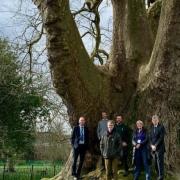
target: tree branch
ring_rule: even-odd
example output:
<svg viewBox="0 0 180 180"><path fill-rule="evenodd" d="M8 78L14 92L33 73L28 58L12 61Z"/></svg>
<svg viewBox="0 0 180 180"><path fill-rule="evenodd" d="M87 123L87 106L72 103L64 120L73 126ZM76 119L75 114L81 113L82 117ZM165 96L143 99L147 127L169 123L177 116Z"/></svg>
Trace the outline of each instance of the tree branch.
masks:
<svg viewBox="0 0 180 180"><path fill-rule="evenodd" d="M74 17L79 14L81 14L84 18L88 19L91 23L91 26L89 31L84 33L81 37L83 37L89 34L95 39L95 46L91 54L90 58L93 63L96 57L99 61L102 66L104 64L104 60L102 56L101 58L101 54L99 54L99 48L101 41L101 35L100 24L100 20L99 7L102 1L103 0L95 0L97 1L90 0L86 0L86 1L81 9L73 13L73 15ZM92 19L87 17L80 13L82 13L83 12L88 12L93 14L95 18L92 21ZM92 31L94 33L89 33ZM87 8L84 7L87 5ZM107 55L107 51L106 54ZM109 56L105 56L107 57Z"/></svg>
<svg viewBox="0 0 180 180"><path fill-rule="evenodd" d="M86 4L84 3L83 7L79 10L72 13L72 14L75 19L75 16L82 13L83 12L88 12L90 11L86 8L85 7Z"/></svg>
<svg viewBox="0 0 180 180"><path fill-rule="evenodd" d="M100 59L99 58L100 56L98 55L98 51L101 41L100 25L100 17L98 9L99 6L95 8L92 12L94 13L95 17L94 21L93 22L95 26L94 35L95 33L95 43L96 43L94 48L91 54L91 57L90 57L93 62L94 58L94 57L98 57L98 58L100 61L101 64L103 64L103 62L101 58Z"/></svg>

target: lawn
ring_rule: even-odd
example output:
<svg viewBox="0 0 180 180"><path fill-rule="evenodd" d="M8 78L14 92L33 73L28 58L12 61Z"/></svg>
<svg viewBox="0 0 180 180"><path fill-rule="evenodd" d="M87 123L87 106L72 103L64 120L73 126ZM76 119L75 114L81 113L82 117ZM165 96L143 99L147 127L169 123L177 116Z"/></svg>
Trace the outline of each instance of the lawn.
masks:
<svg viewBox="0 0 180 180"><path fill-rule="evenodd" d="M39 180L44 177L52 177L61 170L62 166L62 163L59 162L54 164L51 163L46 161L33 161L24 163L20 164L17 164L15 167L15 172L2 172L4 171L4 167L2 163L0 163L0 180Z"/></svg>
<svg viewBox="0 0 180 180"><path fill-rule="evenodd" d="M54 164L50 163L52 162L44 161L33 161L29 162L26 162L17 164L15 167L16 172L12 173L7 172L3 173L4 166L3 168L3 163L0 162L0 180L39 180L42 178L48 178L52 177L60 171L63 165L63 163L58 162ZM132 172L130 173L128 177L123 177L123 172L121 169L119 172L118 180L131 180L133 179ZM178 179L170 176L169 176L166 174L165 180L176 180ZM143 172L139 180L143 180L145 179L144 174ZM153 180L156 179L154 175L154 173L151 174L153 174L152 177ZM90 178L85 178L85 180L88 180L92 178ZM101 178L104 179L106 178ZM104 173L105 175L105 172Z"/></svg>
<svg viewBox="0 0 180 180"><path fill-rule="evenodd" d="M118 180L132 180L133 179L133 175L132 172L126 177L124 177L122 171L119 172ZM164 180L178 180L176 178L166 174ZM140 180L145 180L145 174L143 173L141 173L141 175L139 179ZM152 175L151 179L154 180L158 179L157 178L157 177L154 173L152 174L151 172L151 177Z"/></svg>
<svg viewBox="0 0 180 180"><path fill-rule="evenodd" d="M105 177L105 171L103 171L103 172L98 169L95 169L97 170L91 172L87 175L84 176L84 180L93 180L98 179L103 180L107 179ZM128 176L126 177L123 176L123 172L124 172L123 170L119 170L118 173L118 180L133 180L133 175L132 168ZM165 176L164 180L179 180L179 178L175 177L173 177L169 175L166 173L165 172ZM152 175L151 180L156 180L157 178L155 174L154 173L153 171L151 174ZM140 180L145 180L145 176L144 173L142 173L139 179ZM94 177L98 177L99 178L94 178Z"/></svg>

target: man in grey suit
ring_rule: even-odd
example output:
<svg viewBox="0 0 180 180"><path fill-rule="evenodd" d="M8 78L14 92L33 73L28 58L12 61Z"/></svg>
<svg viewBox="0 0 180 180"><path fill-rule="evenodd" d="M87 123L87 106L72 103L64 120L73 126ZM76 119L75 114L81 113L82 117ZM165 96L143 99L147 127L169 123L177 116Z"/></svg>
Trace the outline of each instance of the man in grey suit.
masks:
<svg viewBox="0 0 180 180"><path fill-rule="evenodd" d="M102 112L102 119L99 121L97 129L97 136L100 142L102 135L105 134L103 133L107 131L107 127L108 117L106 112Z"/></svg>
<svg viewBox="0 0 180 180"><path fill-rule="evenodd" d="M101 139L105 132L107 132L108 128L107 129L108 118L107 114L104 110L102 113L102 119L99 121L97 129L97 136L100 144ZM104 160L102 156L101 162L99 163L101 163L100 166L101 170L105 169Z"/></svg>

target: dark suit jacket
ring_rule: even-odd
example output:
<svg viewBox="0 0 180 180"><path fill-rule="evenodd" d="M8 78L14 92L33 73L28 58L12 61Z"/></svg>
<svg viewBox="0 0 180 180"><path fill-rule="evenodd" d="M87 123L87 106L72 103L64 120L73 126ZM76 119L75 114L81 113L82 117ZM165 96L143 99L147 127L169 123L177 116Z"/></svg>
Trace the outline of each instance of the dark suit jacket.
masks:
<svg viewBox="0 0 180 180"><path fill-rule="evenodd" d="M71 141L72 147L76 149L77 148L79 147L80 135L80 127L79 126L75 126L73 129L72 136L71 137ZM88 148L89 140L89 132L87 127L85 125L84 130L84 139L85 143L83 144L86 146L83 146L87 149Z"/></svg>
<svg viewBox="0 0 180 180"><path fill-rule="evenodd" d="M128 145L130 141L130 130L128 126L127 126L123 123L119 124L116 124L115 127L116 132L119 133L119 134L121 138L122 142L126 142Z"/></svg>
<svg viewBox="0 0 180 180"><path fill-rule="evenodd" d="M158 124L158 127L157 125L156 129L154 133L154 126L152 125L150 129L149 137L150 145L155 145L156 147L156 151L161 153L165 152L165 144L164 142L165 130L164 126L160 124Z"/></svg>

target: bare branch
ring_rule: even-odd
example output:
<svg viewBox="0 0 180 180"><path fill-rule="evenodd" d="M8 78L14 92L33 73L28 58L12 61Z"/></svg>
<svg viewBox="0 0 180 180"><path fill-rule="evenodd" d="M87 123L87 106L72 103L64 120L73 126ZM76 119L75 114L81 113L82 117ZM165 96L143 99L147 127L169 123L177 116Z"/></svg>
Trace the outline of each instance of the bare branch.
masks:
<svg viewBox="0 0 180 180"><path fill-rule="evenodd" d="M79 10L72 13L72 14L75 19L75 16L83 12L88 12L90 11L86 8L85 7L86 4L84 3L83 7Z"/></svg>

